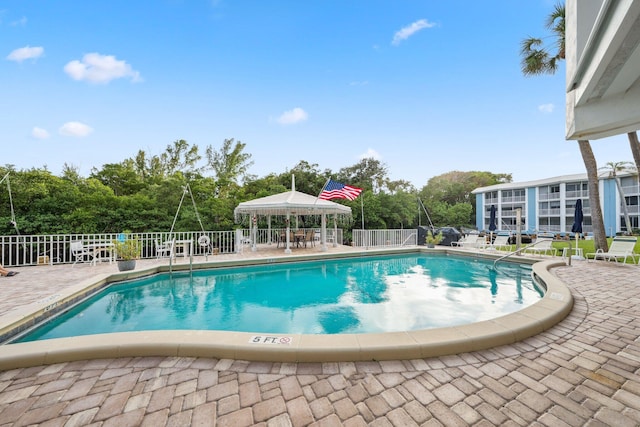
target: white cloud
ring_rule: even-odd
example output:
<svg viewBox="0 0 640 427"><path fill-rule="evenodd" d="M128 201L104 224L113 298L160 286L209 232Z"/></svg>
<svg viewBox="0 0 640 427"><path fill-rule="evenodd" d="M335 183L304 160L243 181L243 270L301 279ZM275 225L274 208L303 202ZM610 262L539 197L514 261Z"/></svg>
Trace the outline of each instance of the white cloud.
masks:
<svg viewBox="0 0 640 427"><path fill-rule="evenodd" d="M28 46L14 50L5 58L12 61L21 62L27 59L35 59L41 56L44 52L44 47L33 47Z"/></svg>
<svg viewBox="0 0 640 427"><path fill-rule="evenodd" d="M44 129L38 127L34 127L31 132L31 136L37 139L48 139L50 136L49 132Z"/></svg>
<svg viewBox="0 0 640 427"><path fill-rule="evenodd" d="M538 106L538 109L540 112L548 114L553 112L555 108L554 104L549 103L547 104L543 104Z"/></svg>
<svg viewBox="0 0 640 427"><path fill-rule="evenodd" d="M23 17L16 21L11 22L9 25L12 26L25 26L27 22L27 18L23 16Z"/></svg>
<svg viewBox="0 0 640 427"><path fill-rule="evenodd" d="M278 116L277 122L284 125L294 124L308 120L308 114L301 108L297 107L291 110L285 111L279 118Z"/></svg>
<svg viewBox="0 0 640 427"><path fill-rule="evenodd" d="M103 55L96 53L91 53L83 56L82 61L76 60L70 62L65 65L64 70L69 76L75 80L81 81L85 80L94 83L108 83L112 80L120 78L129 78L134 82L142 81L139 72L132 69L131 66L124 61L118 60L113 56L109 55Z"/></svg>
<svg viewBox="0 0 640 427"><path fill-rule="evenodd" d="M437 24L429 22L425 19L421 19L409 25L404 27L395 33L392 42L393 45L398 45L402 41L407 39L419 31L426 28L432 28Z"/></svg>
<svg viewBox="0 0 640 427"><path fill-rule="evenodd" d="M85 137L92 133L93 129L89 126L80 122L66 122L59 130L59 134L66 136L81 137Z"/></svg>
<svg viewBox="0 0 640 427"><path fill-rule="evenodd" d="M367 151L360 155L359 158L360 160L368 158L372 158L376 160L381 160L382 156L375 150L371 148L368 148Z"/></svg>

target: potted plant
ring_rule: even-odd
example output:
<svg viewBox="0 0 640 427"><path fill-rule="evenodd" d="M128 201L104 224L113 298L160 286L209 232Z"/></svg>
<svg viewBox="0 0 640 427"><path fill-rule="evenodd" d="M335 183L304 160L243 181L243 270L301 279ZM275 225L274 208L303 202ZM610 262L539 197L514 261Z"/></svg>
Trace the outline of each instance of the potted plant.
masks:
<svg viewBox="0 0 640 427"><path fill-rule="evenodd" d="M140 258L141 254L141 245L138 239L125 238L123 239L114 240L114 245L116 252L116 259L119 271L124 271L133 270L136 264L136 260Z"/></svg>
<svg viewBox="0 0 640 427"><path fill-rule="evenodd" d="M435 235L431 232L433 231L428 231L428 232L426 236L426 244L428 248L432 248L443 240L443 236L442 232L439 233Z"/></svg>

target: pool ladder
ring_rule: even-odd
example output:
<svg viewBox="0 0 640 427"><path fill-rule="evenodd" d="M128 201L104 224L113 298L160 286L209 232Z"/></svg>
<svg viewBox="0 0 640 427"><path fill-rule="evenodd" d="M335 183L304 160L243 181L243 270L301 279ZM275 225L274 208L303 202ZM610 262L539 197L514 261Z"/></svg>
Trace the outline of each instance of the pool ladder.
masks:
<svg viewBox="0 0 640 427"><path fill-rule="evenodd" d="M192 251L189 255L189 266L190 274L194 273L193 272L193 254ZM169 261L169 271L171 277L173 273L172 268L172 266L173 256L170 256Z"/></svg>

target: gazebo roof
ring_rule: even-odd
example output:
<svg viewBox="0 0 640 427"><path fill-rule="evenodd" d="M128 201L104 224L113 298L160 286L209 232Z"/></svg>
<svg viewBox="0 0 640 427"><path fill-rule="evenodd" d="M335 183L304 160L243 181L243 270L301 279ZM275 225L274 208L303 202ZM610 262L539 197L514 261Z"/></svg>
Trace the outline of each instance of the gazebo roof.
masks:
<svg viewBox="0 0 640 427"><path fill-rule="evenodd" d="M319 199L315 196L293 190L286 192L244 202L241 203L235 208L234 213L236 220L242 215L311 215L328 214L351 215L351 208L334 202Z"/></svg>

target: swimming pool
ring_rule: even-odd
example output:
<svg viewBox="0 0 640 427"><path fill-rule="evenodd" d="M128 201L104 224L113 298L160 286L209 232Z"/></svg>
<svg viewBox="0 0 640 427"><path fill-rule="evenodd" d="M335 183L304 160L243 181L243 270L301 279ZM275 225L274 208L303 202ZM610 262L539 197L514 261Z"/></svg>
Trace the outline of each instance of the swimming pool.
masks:
<svg viewBox="0 0 640 427"><path fill-rule="evenodd" d="M145 356L232 359L248 361L281 362L355 362L360 361L418 359L477 351L519 342L553 327L572 311L573 298L568 287L552 273L552 268L566 265L562 259L552 259L531 263L531 258L512 256L514 260L530 265L536 279L545 289L545 294L540 301L508 315L465 325L397 332L354 334L320 334L258 335L251 332L192 330L161 330L88 335L15 343L4 341L0 348L0 370L69 362L81 360ZM419 248L383 248L358 252L344 251L306 255L266 256L228 259L221 257L213 261L176 264L160 263L140 266L134 271L88 277L80 283L69 282L69 288L31 305L28 309L7 318L1 329L12 336L52 313L66 310L79 299L111 283L173 271L182 274L207 268L238 266L245 268L252 266L266 267L273 264L298 261L341 259L394 254L464 255L470 259L497 259L501 255L488 252L470 254L463 250L448 248L425 249Z"/></svg>
<svg viewBox="0 0 640 427"><path fill-rule="evenodd" d="M20 338L18 342L107 333L158 330L212 330L250 332L260 334L357 334L408 331L461 325L487 320L518 311L540 300L544 296L531 279L531 267L507 263L494 270L491 261L444 255L429 255L417 254L338 259L198 271L188 274L162 274L113 285Z"/></svg>

